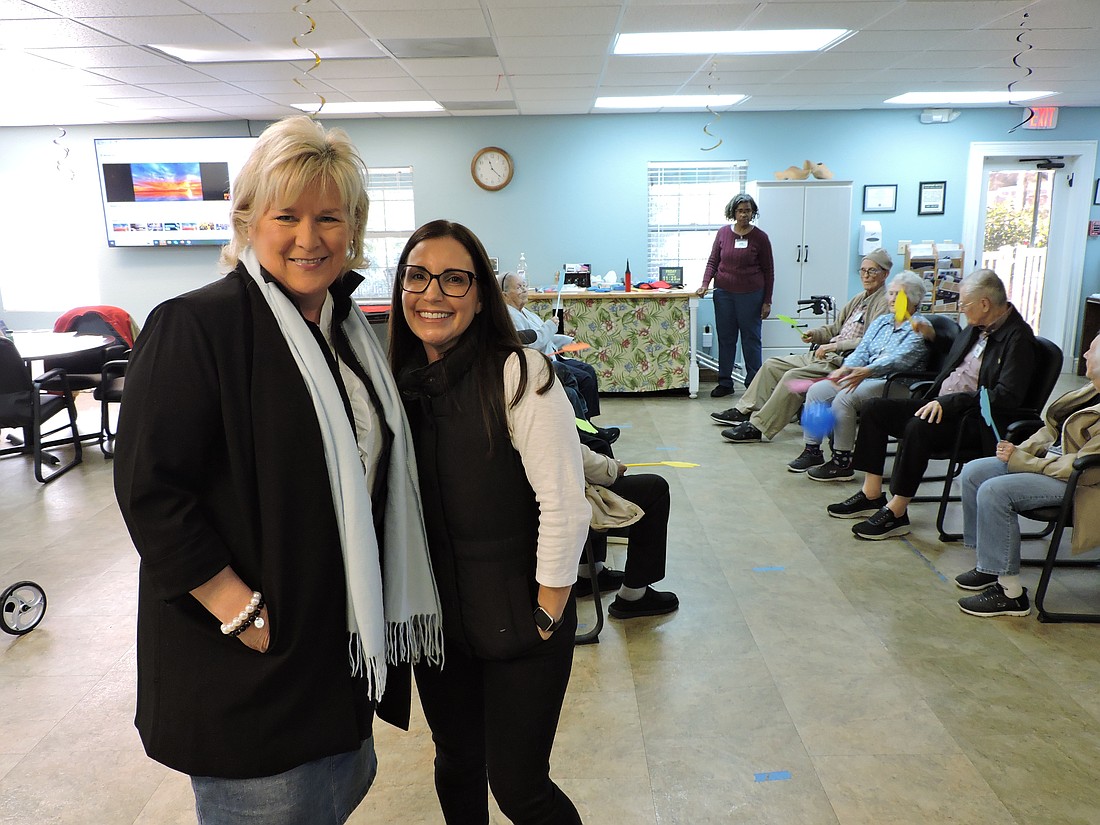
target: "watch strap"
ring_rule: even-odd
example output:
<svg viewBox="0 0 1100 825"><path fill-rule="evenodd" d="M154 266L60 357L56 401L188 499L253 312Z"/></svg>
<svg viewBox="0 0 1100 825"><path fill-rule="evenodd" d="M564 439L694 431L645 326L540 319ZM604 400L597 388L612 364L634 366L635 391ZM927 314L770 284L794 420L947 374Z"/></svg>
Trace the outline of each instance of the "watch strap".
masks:
<svg viewBox="0 0 1100 825"><path fill-rule="evenodd" d="M544 632L551 633L557 630L562 623L562 618L555 620L549 612L540 605L536 607L533 613L534 620L539 629Z"/></svg>

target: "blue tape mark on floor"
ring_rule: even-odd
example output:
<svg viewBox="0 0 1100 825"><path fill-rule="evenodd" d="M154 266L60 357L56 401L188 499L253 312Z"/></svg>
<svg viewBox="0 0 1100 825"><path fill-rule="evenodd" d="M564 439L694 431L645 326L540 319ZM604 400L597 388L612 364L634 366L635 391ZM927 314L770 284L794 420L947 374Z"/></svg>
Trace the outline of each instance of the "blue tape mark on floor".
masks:
<svg viewBox="0 0 1100 825"><path fill-rule="evenodd" d="M754 776L754 781L758 783L762 782L790 780L792 774L788 771L771 771L773 772L756 773Z"/></svg>
<svg viewBox="0 0 1100 825"><path fill-rule="evenodd" d="M662 447L657 447L651 448L657 451L676 451L680 449L675 446L660 446Z"/></svg>
<svg viewBox="0 0 1100 825"><path fill-rule="evenodd" d="M947 578L936 568L932 561L923 554L919 549L903 536L901 540L909 549L929 567L942 582L947 582Z"/></svg>
<svg viewBox="0 0 1100 825"><path fill-rule="evenodd" d="M756 567L752 568L752 572L763 572L780 571L784 571L786 567L780 566L763 566L761 567Z"/></svg>

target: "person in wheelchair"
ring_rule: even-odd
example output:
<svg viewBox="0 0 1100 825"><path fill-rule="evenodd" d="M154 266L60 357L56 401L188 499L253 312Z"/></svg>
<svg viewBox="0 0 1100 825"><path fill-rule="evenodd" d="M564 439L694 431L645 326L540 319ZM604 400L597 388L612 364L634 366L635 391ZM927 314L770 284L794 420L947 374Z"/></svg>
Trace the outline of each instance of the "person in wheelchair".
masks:
<svg viewBox="0 0 1100 825"><path fill-rule="evenodd" d="M805 354L769 358L763 364L739 402L729 409L711 414L711 419L716 423L729 426L722 433L723 438L735 443L760 443L764 438L770 440L791 422L803 402L804 392L793 392L787 384L791 380L823 378L842 365L844 356L856 349L867 327L874 318L888 311L885 283L894 262L886 251L880 247L862 258L859 272L864 291L852 298L843 308L834 322L805 332L801 337L804 342L817 345L813 351Z"/></svg>
<svg viewBox="0 0 1100 825"><path fill-rule="evenodd" d="M966 463L961 474L964 545L976 550L976 567L954 578L958 588L977 592L958 601L961 610L976 617L1027 616L1031 610L1026 588L1020 584L1020 557L1021 535L1017 512L1061 504L1075 459L1100 452L1100 335L1096 336L1085 356L1087 384L1052 401L1045 415L1045 426L1018 446L1008 441L998 442L995 455ZM1072 551L1076 554L1100 545L1100 477L1083 475L1075 491Z"/></svg>

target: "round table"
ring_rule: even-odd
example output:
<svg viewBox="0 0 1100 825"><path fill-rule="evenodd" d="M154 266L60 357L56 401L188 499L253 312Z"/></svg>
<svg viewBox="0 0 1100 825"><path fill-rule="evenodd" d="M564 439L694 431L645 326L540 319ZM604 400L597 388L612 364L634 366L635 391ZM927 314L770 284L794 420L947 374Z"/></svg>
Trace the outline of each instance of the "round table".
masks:
<svg viewBox="0 0 1100 825"><path fill-rule="evenodd" d="M115 338L97 335L79 334L70 332L58 333L47 331L13 332L14 344L23 360L28 364L57 356L68 355L104 346L113 342Z"/></svg>

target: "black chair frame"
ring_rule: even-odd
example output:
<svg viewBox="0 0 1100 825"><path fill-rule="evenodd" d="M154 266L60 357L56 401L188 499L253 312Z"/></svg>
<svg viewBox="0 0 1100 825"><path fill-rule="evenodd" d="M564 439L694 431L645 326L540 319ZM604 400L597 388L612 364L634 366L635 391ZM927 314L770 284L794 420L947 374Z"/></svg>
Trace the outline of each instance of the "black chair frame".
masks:
<svg viewBox="0 0 1100 825"><path fill-rule="evenodd" d="M77 413L72 392L69 388L67 376L64 370L59 368L50 370L31 381L30 395L32 418L22 424L26 440L24 444L0 450L0 456L29 453L33 455L35 479L44 484L55 480L82 462L82 445L77 423ZM65 408L69 417L69 423L47 431L42 429L44 423L61 411L60 405L50 404L54 399L43 395L45 384L49 384L52 392L56 386L63 395ZM46 450L50 448L72 443L74 454L72 460L47 475L43 471L43 463L59 464L60 460ZM71 428L72 437L50 441L44 440L67 428Z"/></svg>
<svg viewBox="0 0 1100 825"><path fill-rule="evenodd" d="M604 617L601 594L598 579L598 574L591 538L585 540L584 550L586 559L589 569L592 588L592 599L596 618L594 626L583 634L577 634L575 638L575 645L597 644L604 624Z"/></svg>
<svg viewBox="0 0 1100 825"><path fill-rule="evenodd" d="M116 433L111 429L110 420L110 404L121 404L126 369L128 364L127 360L114 360L104 363L102 369L102 380L99 386L94 390L94 397L100 401L101 411L101 420L98 440L99 446L105 458L113 458L114 454L113 446Z"/></svg>

